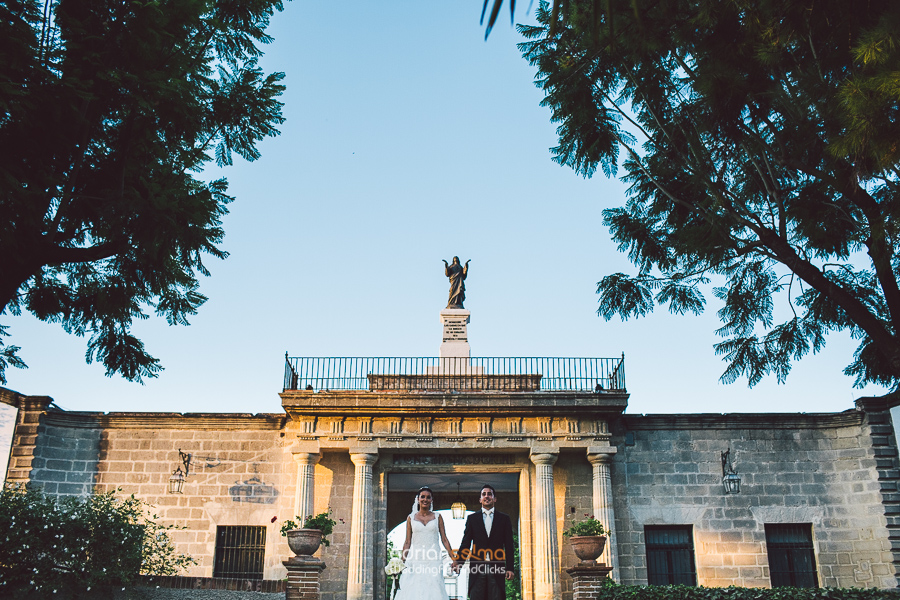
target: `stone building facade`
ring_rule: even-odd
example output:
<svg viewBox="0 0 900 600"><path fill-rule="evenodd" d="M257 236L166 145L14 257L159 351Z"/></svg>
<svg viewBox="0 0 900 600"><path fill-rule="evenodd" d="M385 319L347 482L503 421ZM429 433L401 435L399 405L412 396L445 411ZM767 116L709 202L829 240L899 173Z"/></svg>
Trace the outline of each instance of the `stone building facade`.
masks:
<svg viewBox="0 0 900 600"><path fill-rule="evenodd" d="M625 385L582 390L543 390L529 374L500 379L473 371L431 387L405 375L371 379L366 390L310 389L286 380L280 414L85 413L54 410L49 398L0 390L0 401L19 408L7 481L39 485L54 495L78 495L119 488L154 504L162 520L188 527L176 535L177 548L199 560L189 575L211 577L215 567L218 531L225 527L264 527L264 579L282 579L289 550L278 530L284 518L330 510L339 521L329 545L317 554L327 565L321 580L322 599L385 598L385 533L406 518L410 485L440 480L459 482L466 505L473 506L481 482L501 480L498 508L518 521L523 599L572 598L572 580L565 572L579 563L561 532L584 513L594 514L612 530L602 561L613 567L612 577L623 583L645 584L659 570L648 562L652 533L681 532L689 546L678 551L689 558L697 586L772 586L772 532L785 525L809 532L815 581L820 586L897 588L895 542L900 524L900 468L888 403L876 399L860 400L852 411L826 414L628 415ZM742 483L740 494L724 494L721 455L728 448ZM167 481L180 462L179 451L191 454L190 469L182 494L167 494ZM438 508L448 508L456 493L437 493Z"/></svg>

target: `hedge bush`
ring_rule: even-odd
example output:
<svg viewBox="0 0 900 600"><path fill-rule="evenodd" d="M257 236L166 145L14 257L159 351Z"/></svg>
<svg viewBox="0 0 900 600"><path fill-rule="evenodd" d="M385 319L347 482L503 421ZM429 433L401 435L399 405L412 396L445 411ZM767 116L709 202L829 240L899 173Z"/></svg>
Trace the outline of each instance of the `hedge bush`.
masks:
<svg viewBox="0 0 900 600"><path fill-rule="evenodd" d="M0 598L15 598L31 592L48 597L59 592L69 595L101 588L132 586L139 574L172 575L195 562L192 558L176 553L168 533L175 525L164 526L154 522L158 517L149 513L149 505L133 496L117 496L115 492L59 499L44 494L39 490L5 485L0 496Z"/></svg>
<svg viewBox="0 0 900 600"><path fill-rule="evenodd" d="M804 588L756 588L734 587L721 588L691 587L682 585L660 586L634 586L613 584L602 588L596 600L886 600L900 600L900 593L895 589L889 590L854 588L820 588L816 589Z"/></svg>

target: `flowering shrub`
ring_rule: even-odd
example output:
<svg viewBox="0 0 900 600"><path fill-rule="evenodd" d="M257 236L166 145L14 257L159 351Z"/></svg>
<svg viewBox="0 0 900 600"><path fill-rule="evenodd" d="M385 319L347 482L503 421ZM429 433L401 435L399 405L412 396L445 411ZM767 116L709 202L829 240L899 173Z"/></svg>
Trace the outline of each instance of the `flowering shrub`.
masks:
<svg viewBox="0 0 900 600"><path fill-rule="evenodd" d="M92 495L86 498L68 497L58 500L37 490L26 490L19 486L5 485L0 495L0 597L17 597L17 592L35 591L47 595L64 590L85 590L115 586L132 586L138 574L171 575L195 562L189 556L176 554L168 533L175 525L163 526L153 521L159 517L148 513L148 505L134 496L120 497L113 492Z"/></svg>
<svg viewBox="0 0 900 600"><path fill-rule="evenodd" d="M577 536L601 536L607 533L600 521L589 515L585 514L586 519L582 521L573 521L572 526L565 530L562 534L566 537Z"/></svg>
<svg viewBox="0 0 900 600"><path fill-rule="evenodd" d="M594 596L595 600L670 600L674 599L685 600L893 600L897 598L896 589L854 588L801 588L783 587L768 589L739 587L715 588L697 587L681 585L617 585L608 578Z"/></svg>
<svg viewBox="0 0 900 600"><path fill-rule="evenodd" d="M283 522L280 530L282 536L287 536L288 531L301 528L305 529L317 529L322 531L322 544L326 546L330 546L330 542L327 538L333 531L336 521L330 518L331 509L313 516L307 516L304 521L299 515L295 517L296 521L293 519L289 519ZM301 520L303 523L302 527L297 525Z"/></svg>

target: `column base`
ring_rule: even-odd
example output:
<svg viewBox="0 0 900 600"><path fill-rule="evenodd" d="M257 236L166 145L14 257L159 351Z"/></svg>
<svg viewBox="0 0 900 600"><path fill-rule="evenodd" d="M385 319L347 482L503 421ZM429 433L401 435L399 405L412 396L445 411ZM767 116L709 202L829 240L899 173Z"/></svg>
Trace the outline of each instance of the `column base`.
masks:
<svg viewBox="0 0 900 600"><path fill-rule="evenodd" d="M324 562L319 559L308 556L295 556L282 562L288 572L287 584L285 592L285 600L320 600L320 573L326 566Z"/></svg>
<svg viewBox="0 0 900 600"><path fill-rule="evenodd" d="M573 600L593 600L604 585L604 581L612 570L612 568L604 564L599 564L592 561L582 561L580 565L565 570L573 578Z"/></svg>

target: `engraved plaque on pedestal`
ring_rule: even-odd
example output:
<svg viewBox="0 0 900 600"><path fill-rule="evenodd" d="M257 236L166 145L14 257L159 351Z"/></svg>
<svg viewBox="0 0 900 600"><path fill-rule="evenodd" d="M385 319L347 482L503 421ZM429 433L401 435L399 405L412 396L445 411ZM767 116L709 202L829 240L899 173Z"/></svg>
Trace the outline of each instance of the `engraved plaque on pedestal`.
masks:
<svg viewBox="0 0 900 600"><path fill-rule="evenodd" d="M440 314L441 321L443 325L443 334L439 357L444 358L470 358L470 348L467 338L467 325L470 319L470 311L463 309L443 309Z"/></svg>

